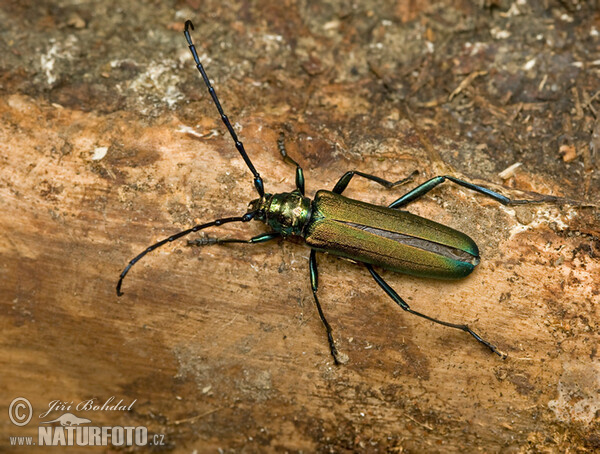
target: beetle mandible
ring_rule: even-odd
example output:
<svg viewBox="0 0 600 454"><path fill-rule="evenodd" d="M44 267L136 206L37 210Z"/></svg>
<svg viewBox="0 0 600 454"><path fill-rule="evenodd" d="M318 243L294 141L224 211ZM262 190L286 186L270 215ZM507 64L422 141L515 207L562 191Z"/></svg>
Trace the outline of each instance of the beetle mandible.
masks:
<svg viewBox="0 0 600 454"><path fill-rule="evenodd" d="M295 166L296 189L290 192L275 194L266 193L262 178L255 168L223 109L215 91L200 61L189 31L194 29L192 21L186 20L184 34L196 65L219 113L237 149L253 176L254 185L259 197L249 203L249 209L244 215L219 219L184 230L152 245L131 260L121 274L116 289L120 297L123 280L132 266L148 253L167 243L206 228L236 222L261 221L273 230L248 239L222 238L206 238L200 241L201 245L232 243L258 244L280 237L300 236L310 248L309 269L312 292L318 313L326 331L331 354L336 364L343 362L335 344L331 327L325 316L318 298L318 277L316 252L324 252L344 257L363 264L377 283L403 310L438 324L464 331L501 358L507 356L495 346L481 337L466 324L456 324L436 319L412 309L381 276L374 267L416 276L443 279L460 279L470 274L480 261L478 247L470 237L449 227L399 209L418 199L446 180L490 197L504 205L518 205L551 201L557 201L557 197L545 196L536 200L513 200L487 188L447 175L431 178L385 207L350 199L342 195L353 177L360 176L390 189L411 180L412 176L395 182L357 171L348 171L339 179L332 191L318 190L313 200L305 196L303 169L287 154L282 136L278 142L278 147L284 161Z"/></svg>

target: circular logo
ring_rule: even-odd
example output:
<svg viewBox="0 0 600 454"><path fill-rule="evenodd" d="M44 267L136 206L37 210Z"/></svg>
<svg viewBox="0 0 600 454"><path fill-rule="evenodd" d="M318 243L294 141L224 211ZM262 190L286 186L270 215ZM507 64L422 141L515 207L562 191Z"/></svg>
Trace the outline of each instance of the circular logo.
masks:
<svg viewBox="0 0 600 454"><path fill-rule="evenodd" d="M33 412L31 404L26 398L21 397L17 397L10 403L9 410L9 417L12 423L17 426L24 426L29 423L32 417Z"/></svg>

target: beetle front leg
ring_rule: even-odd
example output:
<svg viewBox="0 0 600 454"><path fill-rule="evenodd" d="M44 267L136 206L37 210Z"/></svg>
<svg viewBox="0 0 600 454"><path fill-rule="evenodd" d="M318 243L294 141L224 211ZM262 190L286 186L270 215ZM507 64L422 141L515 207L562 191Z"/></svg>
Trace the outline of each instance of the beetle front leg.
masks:
<svg viewBox="0 0 600 454"><path fill-rule="evenodd" d="M279 150L285 162L296 166L296 187L299 192L303 195L305 194L305 183L303 171L299 164L288 155L285 146L285 137L282 131L277 141Z"/></svg>
<svg viewBox="0 0 600 454"><path fill-rule="evenodd" d="M188 240L188 245L193 246L201 246L217 244L234 243L256 244L261 243L272 240L273 239L278 238L282 235L277 232L270 232L268 233L263 233L249 239L223 238L205 237L192 240Z"/></svg>
<svg viewBox="0 0 600 454"><path fill-rule="evenodd" d="M559 198L552 196L544 196L535 200L530 200L510 199L492 190L446 175L432 178L409 192L390 204L388 208L399 208L421 197L433 189L440 184L447 180L464 187L490 197L504 205L521 205L533 203L554 202Z"/></svg>
<svg viewBox="0 0 600 454"><path fill-rule="evenodd" d="M495 346L482 338L466 325L450 323L436 319L416 311L412 310L409 306L381 276L375 271L371 265L365 263L365 265L375 280L379 285L403 310L426 319L433 322L449 327L461 330L468 333L476 339L480 343L502 358L506 358L507 354L502 352Z"/></svg>
<svg viewBox="0 0 600 454"><path fill-rule="evenodd" d="M352 178L356 175L375 182L383 186L388 189L392 188L399 185L412 181L413 177L418 174L418 170L416 170L407 177L403 179L393 182L384 179L373 175L357 171L349 171L344 174L336 184L332 192L339 194L341 194L347 187Z"/></svg>
<svg viewBox="0 0 600 454"><path fill-rule="evenodd" d="M330 350L336 365L346 362L340 359L332 334L332 328L326 319L317 296L318 286L318 274L316 258L316 250L311 250L309 261L309 266L311 285L314 298L318 312L322 322L326 329Z"/></svg>

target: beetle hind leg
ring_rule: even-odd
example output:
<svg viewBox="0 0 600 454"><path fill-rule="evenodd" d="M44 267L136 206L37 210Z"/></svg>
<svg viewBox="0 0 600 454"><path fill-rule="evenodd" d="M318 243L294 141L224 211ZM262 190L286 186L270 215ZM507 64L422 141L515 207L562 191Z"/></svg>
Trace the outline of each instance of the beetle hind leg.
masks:
<svg viewBox="0 0 600 454"><path fill-rule="evenodd" d="M316 258L316 250L311 250L309 261L310 278L312 290L318 313L321 320L326 329L331 354L336 365L342 364L348 361L344 355L339 353L336 348L332 333L332 328L326 319L317 295L318 287L318 274Z"/></svg>
<svg viewBox="0 0 600 454"><path fill-rule="evenodd" d="M438 324L449 327L461 330L468 333L480 343L499 356L503 359L507 357L507 354L502 352L495 346L482 338L470 328L467 325L450 323L436 319L416 311L412 310L409 306L381 276L375 271L371 265L365 263L365 265L375 280L379 285L403 310Z"/></svg>
<svg viewBox="0 0 600 454"><path fill-rule="evenodd" d="M449 181L489 197L503 204L508 206L540 203L547 202L556 202L559 198L552 196L544 196L538 199L533 200L511 199L499 193L478 185L447 175L433 177L390 204L388 208L399 208L406 205L411 202L418 199L445 181Z"/></svg>

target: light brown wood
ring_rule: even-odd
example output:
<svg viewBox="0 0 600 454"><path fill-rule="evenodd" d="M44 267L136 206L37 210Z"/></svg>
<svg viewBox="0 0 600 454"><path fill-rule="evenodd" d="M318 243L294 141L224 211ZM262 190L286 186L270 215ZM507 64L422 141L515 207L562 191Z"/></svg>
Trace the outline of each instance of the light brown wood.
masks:
<svg viewBox="0 0 600 454"><path fill-rule="evenodd" d="M136 108L114 108L113 102L83 108L77 101L67 102L66 88L54 88L50 99L9 82L0 101L0 250L2 414L16 396L27 397L35 410L32 422L21 429L3 418L0 446L11 452L8 436L36 436L39 422L60 417L60 410L39 419L52 400L104 402L112 396L133 404L130 412L71 411L96 425L146 426L152 434L164 434L168 448L178 452L250 451L412 452L591 451L598 447L599 380L598 335L600 280L598 208L550 205L509 208L448 183L410 207L410 211L466 232L479 244L483 261L469 278L451 283L382 273L412 308L444 320L466 323L509 355L503 362L465 335L402 312L376 285L362 266L319 254L320 298L347 364L335 367L312 298L308 276L308 249L300 242L274 241L259 245L188 247L185 239L162 247L135 265L123 284L124 297L114 294L118 276L128 261L150 244L196 223L244 213L254 194L250 175L221 125L200 81L187 74L195 71L179 34L172 39L183 48L183 66L167 68L174 79L159 82L179 89L195 102L152 112L152 118ZM345 170L356 169L395 180L420 169L416 183L388 192L371 182L352 180L347 195L382 205L432 175L429 146L470 178L483 176L499 182L492 172L467 171L461 158L475 146L445 130L443 112L436 125L386 103L377 115L360 82L334 83L318 75L310 87L288 75L309 96L305 112L286 106L285 89L279 101L260 99L262 91L247 81L216 87L269 192L292 190L295 170L282 162L275 143L280 130L286 130L289 152L305 169L308 193L332 187ZM508 184L526 190L598 203L597 191L579 195L571 176L547 176L533 164L519 168ZM212 229L208 234L248 238L266 230L257 222ZM155 88L131 87L124 99L139 107L134 98ZM223 78L225 58L211 65L209 72ZM477 169L495 168L480 154L473 162ZM95 100L85 90L73 87L75 99ZM520 197L520 191L507 189L505 194Z"/></svg>

